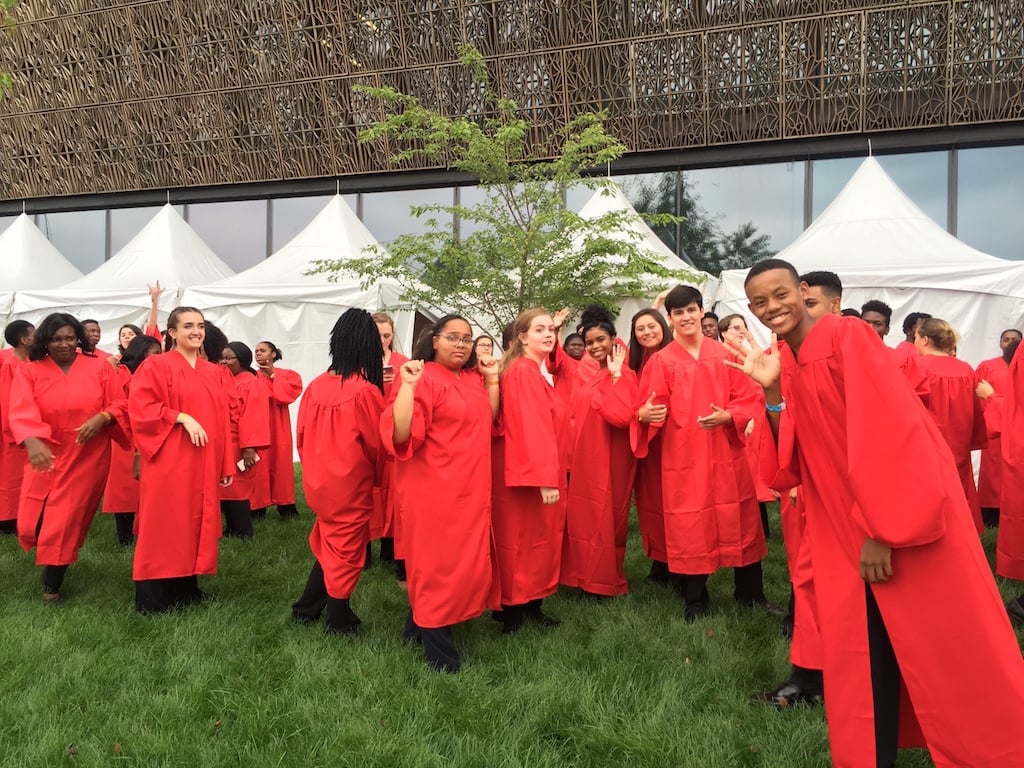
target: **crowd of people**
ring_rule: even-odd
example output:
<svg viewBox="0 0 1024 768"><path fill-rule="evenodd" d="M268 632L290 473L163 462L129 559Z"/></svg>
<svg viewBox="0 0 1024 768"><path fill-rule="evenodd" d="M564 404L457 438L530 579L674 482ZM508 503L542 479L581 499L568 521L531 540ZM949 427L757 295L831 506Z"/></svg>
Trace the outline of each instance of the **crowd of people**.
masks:
<svg viewBox="0 0 1024 768"><path fill-rule="evenodd" d="M598 306L584 309L576 332L559 342L568 311L526 310L496 339L474 335L467 318L446 314L420 335L407 358L396 349L394 321L386 314L347 309L332 328L328 369L305 386L274 343L230 341L194 306L173 309L162 333L156 322L157 285L148 324L120 328L117 354L98 353L100 324L64 313L8 324L0 374L0 527L36 553L46 602L55 602L98 508L115 515L118 540L134 549L135 605L142 614L162 612L203 600L197 576L215 574L221 536L252 537L254 520L274 505L283 517L297 516L290 404L300 398L295 433L305 500L315 517L309 539L313 563L291 618L341 634L355 633L361 621L351 603L375 540L409 593L404 640L422 645L429 666L454 673L463 665L451 628L490 611L504 634L513 635L527 622L551 629L560 625L543 604L561 585L599 603L629 591L624 565L630 507L634 503L650 579L676 589L686 621L698 621L712 610L708 579L730 567L736 603L782 620L791 644L791 675L755 701L779 708L826 703L835 766L892 766L898 745L928 746L938 766L1021 766L1024 758L1014 742L1024 707L1024 665L1010 621L1024 624L1024 595L1003 606L978 538L985 525L999 525L997 573L1024 581L1024 513L1019 476L1024 377L1017 329L1002 333L1000 355L974 369L956 357L957 334L946 321L919 312L909 316L897 348L885 346L893 312L875 299L848 317L838 276L824 271L800 275L786 262L768 259L751 269L746 284L751 314L773 333L769 350L757 347L743 315L714 316L695 287L678 285L632 318L629 340L618 339L612 315ZM778 498L792 586L788 612L767 601L761 563L768 550L768 503ZM983 449L979 486L969 460L974 449Z"/></svg>

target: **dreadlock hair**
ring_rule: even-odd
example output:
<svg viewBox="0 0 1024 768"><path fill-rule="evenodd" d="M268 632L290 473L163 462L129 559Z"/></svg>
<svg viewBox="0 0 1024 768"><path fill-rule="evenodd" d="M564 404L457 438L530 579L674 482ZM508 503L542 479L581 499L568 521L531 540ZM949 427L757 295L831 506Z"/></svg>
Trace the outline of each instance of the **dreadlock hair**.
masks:
<svg viewBox="0 0 1024 768"><path fill-rule="evenodd" d="M143 330L137 326L132 324L125 324L120 327L118 331L118 351L122 354L126 351L126 347L122 347L120 343L120 333L126 328L131 329L135 333L136 337L143 335Z"/></svg>
<svg viewBox="0 0 1024 768"><path fill-rule="evenodd" d="M932 318L931 314L923 312L910 312L905 318L902 326L904 334L909 334L914 331L917 325L924 321Z"/></svg>
<svg viewBox="0 0 1024 768"><path fill-rule="evenodd" d="M205 335L203 343L203 349L207 360L215 364L219 363L222 357L224 349L228 347L229 341L225 333L214 324L208 320L204 319L205 327Z"/></svg>
<svg viewBox="0 0 1024 768"><path fill-rule="evenodd" d="M50 313L38 327L35 334L33 344L29 347L28 356L29 360L36 361L44 359L48 354L48 345L58 330L63 327L68 326L72 327L78 339L78 345L81 349L83 354L94 355L93 347L86 337L81 323L72 315L65 313Z"/></svg>
<svg viewBox="0 0 1024 768"><path fill-rule="evenodd" d="M251 350L246 344L237 341L228 343L226 348L230 349L236 356L243 371L256 376L256 371L252 368L253 354Z"/></svg>
<svg viewBox="0 0 1024 768"><path fill-rule="evenodd" d="M150 336L142 334L137 336L129 342L122 355L118 365L126 367L133 375L146 357L161 351L161 342ZM149 351L156 349L155 353Z"/></svg>
<svg viewBox="0 0 1024 768"><path fill-rule="evenodd" d="M273 357L273 361L275 362L283 360L283 354L279 348L273 343L269 341L264 340L257 343L262 344L268 346L270 349Z"/></svg>
<svg viewBox="0 0 1024 768"><path fill-rule="evenodd" d="M587 332L593 328L600 328L606 332L612 340L616 338L616 331L612 314L604 307L597 305L592 305L583 310L581 314L581 318L579 335L581 336L585 345Z"/></svg>
<svg viewBox="0 0 1024 768"><path fill-rule="evenodd" d="M510 342L501 360L500 366L503 373L508 370L512 362L525 354L524 346L519 336L528 332L534 320L541 316L550 316L549 312L541 306L527 309L520 313L512 324Z"/></svg>
<svg viewBox="0 0 1024 768"><path fill-rule="evenodd" d="M378 329L370 313L358 308L350 308L341 315L332 328L329 344L331 363L328 370L344 379L353 376L360 376L383 392L383 360Z"/></svg>
<svg viewBox="0 0 1024 768"><path fill-rule="evenodd" d="M28 335L33 326L30 322L23 320L14 320L6 326L4 333L4 339L10 347L17 347L25 336Z"/></svg>
<svg viewBox="0 0 1024 768"><path fill-rule="evenodd" d="M435 361L436 356L433 340L444 333L446 327L450 322L459 321L469 324L465 317L455 314L448 314L436 321L431 327L424 330L420 335L414 348L412 357L427 362ZM477 367L477 359L474 343L466 360L462 369L472 369Z"/></svg>
<svg viewBox="0 0 1024 768"><path fill-rule="evenodd" d="M631 320L628 363L630 368L639 375L647 356L647 350L641 345L637 339L635 330L637 321L643 317L648 316L656 320L662 331L662 340L658 349L664 348L671 342L672 334L662 313L654 308L647 308L636 313Z"/></svg>

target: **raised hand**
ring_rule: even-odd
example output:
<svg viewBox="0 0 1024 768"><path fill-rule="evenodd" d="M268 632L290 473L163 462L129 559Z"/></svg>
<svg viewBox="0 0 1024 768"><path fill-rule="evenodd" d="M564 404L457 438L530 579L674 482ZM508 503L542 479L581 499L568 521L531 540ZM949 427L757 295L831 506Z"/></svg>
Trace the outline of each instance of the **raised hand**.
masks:
<svg viewBox="0 0 1024 768"><path fill-rule="evenodd" d="M616 343L612 349L607 359L607 366L610 373L613 377L618 377L621 373L622 368L626 358L626 351Z"/></svg>
<svg viewBox="0 0 1024 768"><path fill-rule="evenodd" d="M557 333L560 330L570 313L570 309L568 307L564 307L552 316L554 329Z"/></svg>
<svg viewBox="0 0 1024 768"><path fill-rule="evenodd" d="M480 354L477 359L477 371L486 379L493 379L499 376L501 369L499 360L488 354Z"/></svg>
<svg viewBox="0 0 1024 768"><path fill-rule="evenodd" d="M423 360L410 360L402 364L399 371L402 383L414 386L421 380L424 364Z"/></svg>
<svg viewBox="0 0 1024 768"><path fill-rule="evenodd" d="M163 290L160 285L159 280L157 280L155 285L147 285L147 286L151 300L156 301L159 297Z"/></svg>
<svg viewBox="0 0 1024 768"><path fill-rule="evenodd" d="M766 389L777 386L781 373L781 359L779 354L777 334L773 333L771 337L771 355L767 354L755 343L752 334L748 331L743 332L744 340L740 345L727 341L726 346L737 359L737 362L725 360L724 365L740 370Z"/></svg>

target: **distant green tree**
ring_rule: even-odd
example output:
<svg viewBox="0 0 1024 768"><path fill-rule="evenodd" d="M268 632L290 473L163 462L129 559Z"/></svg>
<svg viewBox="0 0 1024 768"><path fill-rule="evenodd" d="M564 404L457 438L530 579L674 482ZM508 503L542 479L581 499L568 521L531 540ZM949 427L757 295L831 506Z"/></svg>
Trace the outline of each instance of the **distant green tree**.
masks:
<svg viewBox="0 0 1024 768"><path fill-rule="evenodd" d="M0 24L2 24L8 34L13 34L16 23L15 10L20 0L0 0ZM0 72L0 95L10 89L13 84L13 79L10 73L6 72Z"/></svg>
<svg viewBox="0 0 1024 768"><path fill-rule="evenodd" d="M582 185L596 190L605 182L587 176L585 172L618 160L627 148L605 130L605 113L584 113L572 118L545 147L536 143L538 128L511 99L503 98L492 89L483 57L473 48L464 48L461 60L470 75L471 93L484 94L483 110L452 117L425 106L416 98L389 88L356 87L358 91L382 101L388 114L360 135L360 142L390 148L393 164L424 160L472 175L485 193L482 203L471 205L429 205L412 207L412 215L425 221L428 230L422 234L407 234L356 259L315 262L313 272L355 273L365 286L389 277L401 283L403 302L452 309L492 328L502 328L529 306L578 308L592 302L612 308L622 296L652 296L679 280L700 281L698 276L684 269L668 270L640 244L640 238L623 233L633 214L614 212L587 220L564 205L564 190ZM651 217L654 226L670 224L675 217L659 214ZM451 221L459 221L469 234L459 237Z"/></svg>

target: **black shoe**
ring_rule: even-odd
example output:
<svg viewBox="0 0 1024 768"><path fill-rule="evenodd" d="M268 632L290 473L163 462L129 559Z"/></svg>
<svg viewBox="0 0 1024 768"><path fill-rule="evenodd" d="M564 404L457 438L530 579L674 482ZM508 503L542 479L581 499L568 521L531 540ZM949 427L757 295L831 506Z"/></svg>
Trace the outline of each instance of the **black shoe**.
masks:
<svg viewBox="0 0 1024 768"><path fill-rule="evenodd" d="M1006 605L1006 607L1011 623L1015 626L1024 626L1024 605L1021 604L1020 598L1009 601Z"/></svg>
<svg viewBox="0 0 1024 768"><path fill-rule="evenodd" d="M692 623L708 614L708 607L705 603L699 602L695 602L691 603L686 603L685 610L684 616L687 623Z"/></svg>
<svg viewBox="0 0 1024 768"><path fill-rule="evenodd" d="M523 611L523 616L529 620L544 628L556 628L561 626L561 621L546 614L542 611L540 598L527 604Z"/></svg>
<svg viewBox="0 0 1024 768"><path fill-rule="evenodd" d="M823 697L821 692L808 691L790 681L781 684L771 691L751 697L751 704L763 705L780 709L784 709L795 706L817 706L823 704Z"/></svg>
<svg viewBox="0 0 1024 768"><path fill-rule="evenodd" d="M277 508L280 518L297 518L300 516L298 511L296 505L292 504L283 505L279 504Z"/></svg>
<svg viewBox="0 0 1024 768"><path fill-rule="evenodd" d="M762 598L758 599L737 599L737 603L744 607L755 608L759 608L774 617L783 617L787 614L783 608L767 600L767 598Z"/></svg>

